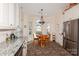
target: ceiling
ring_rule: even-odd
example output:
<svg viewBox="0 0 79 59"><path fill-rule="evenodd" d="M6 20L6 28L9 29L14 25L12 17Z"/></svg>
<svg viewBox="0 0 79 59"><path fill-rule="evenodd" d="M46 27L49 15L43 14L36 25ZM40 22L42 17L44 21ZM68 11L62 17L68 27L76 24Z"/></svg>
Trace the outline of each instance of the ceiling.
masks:
<svg viewBox="0 0 79 59"><path fill-rule="evenodd" d="M43 9L45 14L45 15L49 16L53 16L55 14L60 10L63 10L64 8L67 4L68 3L23 3L19 5L23 8L23 11L26 15L31 16L39 16L40 14L39 13L41 9Z"/></svg>

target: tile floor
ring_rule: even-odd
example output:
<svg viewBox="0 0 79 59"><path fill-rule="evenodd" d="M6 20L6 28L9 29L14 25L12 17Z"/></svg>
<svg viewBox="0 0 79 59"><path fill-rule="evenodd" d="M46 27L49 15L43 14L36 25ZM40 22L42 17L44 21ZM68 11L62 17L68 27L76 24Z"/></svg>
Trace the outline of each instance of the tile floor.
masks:
<svg viewBox="0 0 79 59"><path fill-rule="evenodd" d="M36 45L34 46L32 43L28 44L27 49L27 56L71 56L71 54L70 54L58 44L55 42L48 42L46 46L47 47L41 48L40 46Z"/></svg>

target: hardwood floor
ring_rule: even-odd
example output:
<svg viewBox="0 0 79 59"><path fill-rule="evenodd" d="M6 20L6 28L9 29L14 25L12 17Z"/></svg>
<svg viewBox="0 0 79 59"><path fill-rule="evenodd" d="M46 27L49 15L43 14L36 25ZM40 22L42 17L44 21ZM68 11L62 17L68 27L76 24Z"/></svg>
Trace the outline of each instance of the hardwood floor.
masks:
<svg viewBox="0 0 79 59"><path fill-rule="evenodd" d="M47 47L41 48L41 47L37 45L33 46L32 42L31 44L28 44L27 49L27 56L70 56L72 55L68 53L68 52L55 42L48 42L46 46Z"/></svg>

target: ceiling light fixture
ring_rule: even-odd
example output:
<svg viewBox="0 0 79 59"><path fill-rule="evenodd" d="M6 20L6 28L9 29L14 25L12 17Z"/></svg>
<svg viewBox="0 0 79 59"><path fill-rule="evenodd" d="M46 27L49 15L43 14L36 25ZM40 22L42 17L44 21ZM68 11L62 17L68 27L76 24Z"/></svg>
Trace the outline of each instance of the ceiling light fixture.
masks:
<svg viewBox="0 0 79 59"><path fill-rule="evenodd" d="M41 18L39 22L42 26L44 23L45 23L43 13L44 15L43 10L42 8L41 10Z"/></svg>

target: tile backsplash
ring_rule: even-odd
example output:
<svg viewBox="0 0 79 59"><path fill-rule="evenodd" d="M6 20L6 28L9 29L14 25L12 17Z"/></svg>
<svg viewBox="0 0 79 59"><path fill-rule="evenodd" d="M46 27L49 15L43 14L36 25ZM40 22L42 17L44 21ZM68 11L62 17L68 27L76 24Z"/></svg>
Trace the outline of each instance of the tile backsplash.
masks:
<svg viewBox="0 0 79 59"><path fill-rule="evenodd" d="M0 43L6 40L6 34L10 35L13 31L1 31L0 34Z"/></svg>

